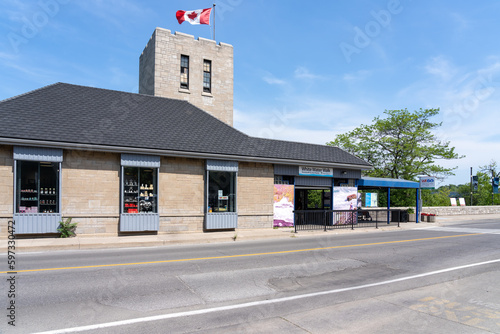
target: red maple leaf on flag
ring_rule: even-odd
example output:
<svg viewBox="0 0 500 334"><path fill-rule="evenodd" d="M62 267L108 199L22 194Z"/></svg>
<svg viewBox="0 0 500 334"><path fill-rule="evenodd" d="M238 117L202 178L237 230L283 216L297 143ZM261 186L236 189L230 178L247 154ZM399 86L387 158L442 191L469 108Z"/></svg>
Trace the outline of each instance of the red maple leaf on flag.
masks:
<svg viewBox="0 0 500 334"><path fill-rule="evenodd" d="M176 13L176 17L180 25L182 22L187 21L192 24L205 24L210 25L210 16L212 8L205 8L207 9L202 9L190 11L178 10Z"/></svg>

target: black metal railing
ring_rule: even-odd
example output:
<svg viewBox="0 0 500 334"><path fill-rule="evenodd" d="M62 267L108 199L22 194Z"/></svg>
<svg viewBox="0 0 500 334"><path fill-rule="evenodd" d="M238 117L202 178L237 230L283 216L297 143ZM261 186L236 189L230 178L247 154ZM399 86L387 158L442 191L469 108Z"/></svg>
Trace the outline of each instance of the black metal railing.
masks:
<svg viewBox="0 0 500 334"><path fill-rule="evenodd" d="M361 209L359 210L298 210L294 211L295 223L295 232L302 230L328 230L344 228L350 228L373 227L378 228L379 225L396 225L399 227L401 222L408 222L408 215L406 210L394 209L387 209L367 210Z"/></svg>

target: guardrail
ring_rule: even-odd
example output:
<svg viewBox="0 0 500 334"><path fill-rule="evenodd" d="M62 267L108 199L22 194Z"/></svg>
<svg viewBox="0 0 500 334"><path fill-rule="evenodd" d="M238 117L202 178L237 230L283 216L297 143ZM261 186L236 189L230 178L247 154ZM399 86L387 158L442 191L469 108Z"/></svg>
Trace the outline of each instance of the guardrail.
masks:
<svg viewBox="0 0 500 334"><path fill-rule="evenodd" d="M406 210L393 209L379 210L298 210L294 211L294 216L295 220L294 224L296 232L300 230L323 230L325 231L334 229L345 228L375 227L376 229L381 223L385 226L395 224L399 227L401 222L408 222L408 215Z"/></svg>

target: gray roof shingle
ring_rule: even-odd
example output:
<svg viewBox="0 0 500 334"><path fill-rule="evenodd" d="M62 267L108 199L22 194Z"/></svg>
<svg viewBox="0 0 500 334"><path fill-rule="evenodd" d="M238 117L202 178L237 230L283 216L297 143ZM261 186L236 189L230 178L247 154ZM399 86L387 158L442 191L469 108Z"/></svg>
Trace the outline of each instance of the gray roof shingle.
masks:
<svg viewBox="0 0 500 334"><path fill-rule="evenodd" d="M191 152L220 155L256 157L280 160L296 160L329 163L358 165L363 168L370 167L368 163L336 147L251 137L237 130L189 103L185 101L139 94L60 83L56 83L0 102L0 138L92 145L185 152Z"/></svg>

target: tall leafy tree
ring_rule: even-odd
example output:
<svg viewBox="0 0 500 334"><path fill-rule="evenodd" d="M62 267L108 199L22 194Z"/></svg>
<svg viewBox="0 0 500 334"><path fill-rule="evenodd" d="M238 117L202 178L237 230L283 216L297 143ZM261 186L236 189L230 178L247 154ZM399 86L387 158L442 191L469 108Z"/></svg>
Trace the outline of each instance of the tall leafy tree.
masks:
<svg viewBox="0 0 500 334"><path fill-rule="evenodd" d="M409 179L415 181L418 175L430 175L443 178L452 175L455 168L447 168L437 164L435 160L444 159L458 159L462 157L455 152L455 148L450 146L449 142L441 140L432 132L443 124L434 122L430 119L439 114L439 109L422 109L411 112L403 108L403 110L385 110L385 118L375 117L371 125L362 125L347 133L338 135L335 139L326 144L339 147L363 159L373 165L375 169L365 172L367 176Z"/></svg>
<svg viewBox="0 0 500 334"><path fill-rule="evenodd" d="M479 185L478 190L473 196L473 205L497 205L500 203L500 199L498 194L492 196L493 187L492 184L492 177L499 177L498 167L496 161L492 160L489 164L483 166L479 166L479 172L477 172L478 180Z"/></svg>

